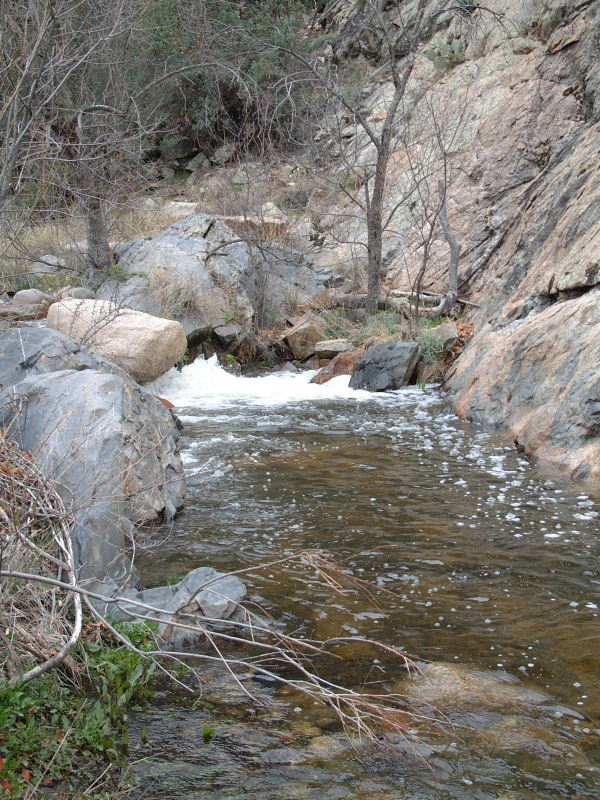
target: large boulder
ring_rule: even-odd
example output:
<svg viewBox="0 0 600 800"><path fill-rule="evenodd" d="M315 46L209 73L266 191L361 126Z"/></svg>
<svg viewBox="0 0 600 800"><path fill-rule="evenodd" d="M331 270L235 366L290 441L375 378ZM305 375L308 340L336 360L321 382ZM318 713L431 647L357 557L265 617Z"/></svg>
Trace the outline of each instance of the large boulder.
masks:
<svg viewBox="0 0 600 800"><path fill-rule="evenodd" d="M33 454L42 473L51 477L62 486L65 500L72 505L75 517L73 537L81 577L100 581L109 577L117 582L125 581L129 571L127 554L132 525L172 517L183 500L185 481L177 444L178 432L171 412L126 376L101 373L93 369L62 370L44 375L33 374L0 393L0 422L21 448Z"/></svg>
<svg viewBox="0 0 600 800"><path fill-rule="evenodd" d="M282 310L302 307L319 294L324 291L325 285L323 280L305 256L292 248L270 241L264 241L253 253L254 269L249 271L243 281L252 300L255 310L268 320L281 316ZM265 220L264 224L267 228L269 223Z"/></svg>
<svg viewBox="0 0 600 800"><path fill-rule="evenodd" d="M73 298L66 298L53 304L49 309L47 323L49 327L58 330L83 343L94 352L120 366L141 383L152 381L168 370L183 357L187 346L185 333L180 323L118 306L110 301L98 300L80 300Z"/></svg>
<svg viewBox="0 0 600 800"><path fill-rule="evenodd" d="M353 375L350 381L350 387L357 389L364 389L370 391L386 391L398 389L408 384L412 377L418 361L420 349L417 343L398 340L391 340L374 345L368 349Z"/></svg>
<svg viewBox="0 0 600 800"><path fill-rule="evenodd" d="M32 375L44 375L62 370L76 370L93 369L117 374L126 377L126 373L116 365L94 354L80 343L60 332L49 328L14 327L3 331L0 337L0 390L14 385Z"/></svg>
<svg viewBox="0 0 600 800"><path fill-rule="evenodd" d="M250 333L254 311L250 297L243 284L243 279L251 270L251 253L249 247L228 227L210 215L197 214L173 224L153 239L134 241L117 248L120 268L128 279L123 283L108 281L99 288L98 297L112 300L117 304L169 319L175 319L180 322L191 341L208 337L213 333L226 345Z"/></svg>
<svg viewBox="0 0 600 800"><path fill-rule="evenodd" d="M116 247L120 268L127 279L123 282L108 280L99 288L98 297L154 315L180 321L191 343L215 336L222 346L228 346L250 335L254 321L264 324L282 313L282 309L304 304L323 291L327 275L317 274L312 265L301 253L273 242L261 241L269 236L266 229L248 230L248 224L238 225L232 217L225 220L208 214L195 214L177 222L151 240L139 240Z"/></svg>

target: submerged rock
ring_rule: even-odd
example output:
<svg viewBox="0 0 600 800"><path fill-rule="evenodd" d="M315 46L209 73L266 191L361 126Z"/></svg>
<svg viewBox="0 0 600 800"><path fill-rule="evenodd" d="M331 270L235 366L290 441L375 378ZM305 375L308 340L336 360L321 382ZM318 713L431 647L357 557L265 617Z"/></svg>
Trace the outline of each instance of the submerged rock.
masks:
<svg viewBox="0 0 600 800"><path fill-rule="evenodd" d="M578 749L542 726L517 717L511 716L504 719L481 733L481 742L493 750L504 752L523 752L542 758L568 758L572 766L589 766L589 762Z"/></svg>
<svg viewBox="0 0 600 800"><path fill-rule="evenodd" d="M400 682L393 689L416 701L447 711L450 706L457 708L479 706L488 709L496 709L537 706L545 702L548 698L541 693L524 687L518 680L507 674L505 676L452 664L428 664L422 668L422 672Z"/></svg>

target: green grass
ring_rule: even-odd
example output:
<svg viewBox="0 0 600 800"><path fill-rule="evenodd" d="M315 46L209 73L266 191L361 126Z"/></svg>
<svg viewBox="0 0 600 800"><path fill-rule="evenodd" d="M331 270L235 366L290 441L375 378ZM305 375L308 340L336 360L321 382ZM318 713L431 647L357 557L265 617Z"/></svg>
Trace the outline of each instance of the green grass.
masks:
<svg viewBox="0 0 600 800"><path fill-rule="evenodd" d="M327 313L326 338L346 338L358 345L370 338L376 337L381 339L398 338L408 338L408 332L405 320L395 313L387 311L379 312L369 317L364 321L356 321L352 313L343 309L338 309Z"/></svg>
<svg viewBox="0 0 600 800"><path fill-rule="evenodd" d="M35 785L52 786L74 775L83 776L91 783L95 770L101 771L107 763L123 763L127 743L125 722L127 709L148 699L152 694L150 683L155 667L153 662L135 653L106 633L82 643L75 654L76 665L83 678L78 681L64 671L54 670L23 686L0 685L0 789L10 798L23 798ZM118 626L119 631L141 650L154 649L152 626L143 624L125 624Z"/></svg>

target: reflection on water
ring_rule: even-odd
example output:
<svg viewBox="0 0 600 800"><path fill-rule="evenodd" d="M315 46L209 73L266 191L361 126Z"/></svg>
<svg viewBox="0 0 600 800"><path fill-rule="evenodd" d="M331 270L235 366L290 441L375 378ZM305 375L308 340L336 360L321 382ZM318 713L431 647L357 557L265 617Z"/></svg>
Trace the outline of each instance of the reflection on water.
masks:
<svg viewBox="0 0 600 800"><path fill-rule="evenodd" d="M196 362L181 372L161 377L154 390L177 404L186 432L184 460L191 476L188 503L167 539L141 559L144 581L158 583L204 564L227 569L249 566L309 547L321 548L357 575L395 593L381 595L377 607L352 593L334 596L313 576L282 568L268 578L251 578L251 593L275 616L306 635L322 639L342 635L377 638L437 663L475 668L545 696L541 707L485 708L481 701L459 703L454 716L470 730L443 760L446 771L424 779L421 770L404 767L401 797L546 797L595 797L598 730L598 614L600 578L598 567L598 506L580 490L541 479L508 443L458 421L436 390L412 388L384 395L351 391L343 377L322 386L309 384L310 374L241 378L226 374L215 362ZM358 667L367 665L383 690L391 690L399 678L396 665L357 649L337 668L337 677L358 680ZM378 773L388 791L399 792L398 776L384 765ZM323 797L318 781L305 797ZM354 760L353 780L367 779L357 768ZM389 796L381 792L337 796ZM303 709L302 719L310 723L311 709ZM342 758L337 775L349 768Z"/></svg>

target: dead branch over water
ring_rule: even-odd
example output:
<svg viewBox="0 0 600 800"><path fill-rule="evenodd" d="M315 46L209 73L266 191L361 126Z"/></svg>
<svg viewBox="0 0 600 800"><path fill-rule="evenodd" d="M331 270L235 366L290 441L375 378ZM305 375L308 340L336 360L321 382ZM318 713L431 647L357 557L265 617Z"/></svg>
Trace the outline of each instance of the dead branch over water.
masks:
<svg viewBox="0 0 600 800"><path fill-rule="evenodd" d="M245 605L242 619L234 625L193 614L181 613L169 620L168 630L177 632L179 640L188 638L192 646L176 650L164 648L164 641L157 634L155 649L148 652L136 648L110 620L110 608L126 602L132 621L164 623L166 610L124 597L110 597L81 585L76 579L70 533L72 518L55 485L42 477L33 459L1 434L0 449L0 681L12 686L30 681L58 665L76 670L72 652L82 635L83 610L142 658L151 660L174 681L193 694L202 689L202 664L220 665L252 702L261 703L243 679L250 673L274 680L308 699L332 707L346 732L373 740L381 729L402 733L436 715L409 710L402 695L378 694L347 687L320 674L314 662L323 656L336 658L335 647L353 641L347 637L318 641L287 634L261 609ZM281 567L299 566L314 575L334 593L361 591L367 603L376 602L374 587L346 572L319 551L309 550L262 565L231 572L236 575ZM417 669L414 659L401 649L383 643L359 639L398 660L399 669Z"/></svg>

